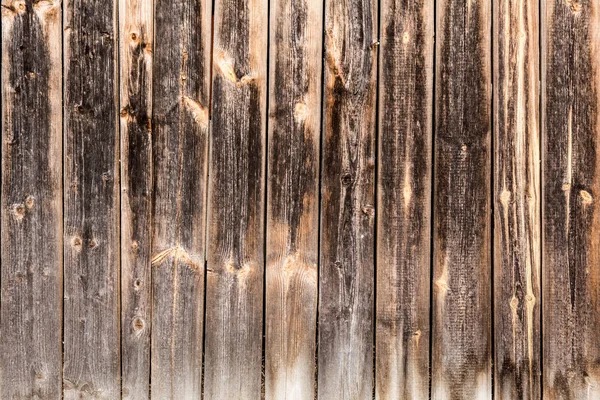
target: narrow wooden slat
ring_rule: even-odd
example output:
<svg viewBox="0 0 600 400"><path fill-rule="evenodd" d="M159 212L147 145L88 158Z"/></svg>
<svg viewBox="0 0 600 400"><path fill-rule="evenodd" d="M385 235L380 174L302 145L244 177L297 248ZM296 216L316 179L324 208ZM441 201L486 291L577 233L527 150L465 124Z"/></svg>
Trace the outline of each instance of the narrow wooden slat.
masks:
<svg viewBox="0 0 600 400"><path fill-rule="evenodd" d="M598 68L600 61L600 5L594 1L545 1L543 14L542 59L543 64L542 99L543 165L543 340L543 399L600 399L600 316L598 312L600 297L600 243L598 236L600 225L600 209L597 205L597 197L600 193L600 138L600 76Z"/></svg>
<svg viewBox="0 0 600 400"><path fill-rule="evenodd" d="M429 395L430 274L431 156L433 101L433 82L434 2L430 0L408 1L384 0L381 6L381 43L380 47L378 185L377 252L376 399L426 399Z"/></svg>
<svg viewBox="0 0 600 400"><path fill-rule="evenodd" d="M211 1L178 0L174 1L155 0L154 50L152 88L153 180L154 184L152 258L152 287L151 392L153 398L194 399L201 397L204 294L205 225L209 122L211 11Z"/></svg>
<svg viewBox="0 0 600 400"><path fill-rule="evenodd" d="M375 120L377 57L377 2L369 0L352 0L340 1L326 0L325 19L324 127L322 173L321 234L318 352L318 398L323 399L371 399L373 387L374 253Z"/></svg>
<svg viewBox="0 0 600 400"><path fill-rule="evenodd" d="M205 365L205 399L256 399L261 397L262 332L264 252L264 196L266 145L266 86L268 6L266 0L215 0L214 16L212 123L209 192L206 314Z"/></svg>
<svg viewBox="0 0 600 400"><path fill-rule="evenodd" d="M434 233L434 251L432 351L432 399L445 399L490 398L492 394L491 377L491 320L492 312L491 289L491 190L491 2L440 0L437 4L437 33L435 102Z"/></svg>
<svg viewBox="0 0 600 400"><path fill-rule="evenodd" d="M151 234L152 154L151 125L152 103L152 84L153 0L119 0L120 97L121 183L121 306L122 399L148 399L150 395L150 354L151 282L150 260L151 256Z"/></svg>
<svg viewBox="0 0 600 400"><path fill-rule="evenodd" d="M62 89L61 2L34 2L30 0L2 0L2 117L1 262L0 399L28 399L32 398L57 399L61 398L62 372L61 335L62 313Z"/></svg>
<svg viewBox="0 0 600 400"><path fill-rule="evenodd" d="M117 59L117 41L116 5L114 1L92 2L69 0L64 4L64 134L65 148L64 167L64 354L64 399L91 398L118 398L121 392L120 377L119 268L119 167Z"/></svg>
<svg viewBox="0 0 600 400"><path fill-rule="evenodd" d="M493 12L494 18L494 96L494 209L495 213L494 248L494 269L495 399L539 399L541 395L540 322L540 264L541 260L539 118L539 61L538 0L495 0Z"/></svg>
<svg viewBox="0 0 600 400"><path fill-rule="evenodd" d="M319 151L321 118L321 83L323 3L319 0L300 2L292 0L275 0L270 3L271 19L269 130L266 272L266 345L265 349L266 381L265 393L267 399L313 399L315 382L316 320L318 284L318 208Z"/></svg>

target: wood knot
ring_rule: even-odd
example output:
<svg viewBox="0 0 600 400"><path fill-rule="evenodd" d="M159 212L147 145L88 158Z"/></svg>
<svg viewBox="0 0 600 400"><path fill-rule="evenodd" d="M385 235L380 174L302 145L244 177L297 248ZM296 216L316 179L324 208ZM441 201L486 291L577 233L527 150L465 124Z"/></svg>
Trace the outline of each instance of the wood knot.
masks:
<svg viewBox="0 0 600 400"><path fill-rule="evenodd" d="M139 291L143 285L142 281L139 278L134 280L133 285L135 291Z"/></svg>
<svg viewBox="0 0 600 400"><path fill-rule="evenodd" d="M27 197L25 201L25 204L28 209L32 209L34 205L35 201L35 198L31 195Z"/></svg>
<svg viewBox="0 0 600 400"><path fill-rule="evenodd" d="M371 205L366 205L362 207L362 213L369 217L373 217L375 213L375 210L373 206Z"/></svg>
<svg viewBox="0 0 600 400"><path fill-rule="evenodd" d="M351 185L353 181L352 175L348 173L343 175L342 174L341 181L342 185L347 186Z"/></svg>
<svg viewBox="0 0 600 400"><path fill-rule="evenodd" d="M593 198L591 194L585 190L581 190L580 193L580 195L582 199L584 205L588 205L592 203L593 202Z"/></svg>
<svg viewBox="0 0 600 400"><path fill-rule="evenodd" d="M18 221L22 220L24 218L26 210L25 205L21 203L17 204L12 205L12 211L13 215L16 219Z"/></svg>
<svg viewBox="0 0 600 400"><path fill-rule="evenodd" d="M133 319L132 324L133 329L136 334L137 335L141 335L145 328L145 323L144 319L140 317L137 317Z"/></svg>
<svg viewBox="0 0 600 400"><path fill-rule="evenodd" d="M80 237L77 236L72 238L71 243L72 247L76 250L74 251L80 252L82 248L82 241Z"/></svg>

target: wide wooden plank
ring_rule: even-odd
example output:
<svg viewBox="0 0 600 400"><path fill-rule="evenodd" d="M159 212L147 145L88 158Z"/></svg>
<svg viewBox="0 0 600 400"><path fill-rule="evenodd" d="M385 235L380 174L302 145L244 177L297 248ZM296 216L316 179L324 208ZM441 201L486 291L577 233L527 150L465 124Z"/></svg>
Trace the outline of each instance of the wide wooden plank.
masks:
<svg viewBox="0 0 600 400"><path fill-rule="evenodd" d="M490 398L492 394L491 377L491 322L492 312L491 289L491 67L491 2L440 0L437 4L437 32L435 102L434 231L434 252L432 350L432 399L455 399Z"/></svg>
<svg viewBox="0 0 600 400"><path fill-rule="evenodd" d="M23 399L28 398L61 399L62 384L62 191L62 23L60 2L36 2L29 0L2 0L2 113L1 256L1 262L0 399Z"/></svg>
<svg viewBox="0 0 600 400"><path fill-rule="evenodd" d="M539 399L541 395L540 322L541 299L540 292L541 232L539 106L539 50L538 11L539 5L537 0L495 0L493 9L494 21L493 43L494 75L494 194L494 273L495 399Z"/></svg>
<svg viewBox="0 0 600 400"><path fill-rule="evenodd" d="M323 399L371 399L373 388L374 282L374 248L375 126L377 58L377 2L370 0L349 0L339 1L325 0L325 46L323 147L322 172L321 235L318 348L318 398Z"/></svg>
<svg viewBox="0 0 600 400"><path fill-rule="evenodd" d="M209 191L206 304L205 373L204 395L206 399L256 399L261 397L261 380L263 317L264 227L266 136L266 89L268 26L267 0L216 0L214 6L212 122Z"/></svg>
<svg viewBox="0 0 600 400"><path fill-rule="evenodd" d="M315 382L316 322L318 287L318 216L319 158L321 115L321 84L323 4L320 0L301 2L290 0L273 0L271 4L270 52L268 188L267 193L266 299L265 394L267 399L313 399Z"/></svg>
<svg viewBox="0 0 600 400"><path fill-rule="evenodd" d="M433 0L402 1L398 0L384 0L381 5L381 36L379 74L379 129L377 210L377 250L376 399L426 399L429 395L430 277L430 230L431 202L433 83L434 4Z"/></svg>
<svg viewBox="0 0 600 400"><path fill-rule="evenodd" d="M187 0L166 1L156 0L155 15L152 90L153 179L154 183L152 257L152 345L151 390L153 398L187 399L201 398L204 296L205 222L209 124L210 76L211 2Z"/></svg>
<svg viewBox="0 0 600 400"><path fill-rule="evenodd" d="M152 113L152 80L153 0L120 0L119 5L120 102L121 200L121 307L122 399L146 399L150 397L150 355L151 285L151 233L152 211L151 207L152 179L151 117Z"/></svg>
<svg viewBox="0 0 600 400"><path fill-rule="evenodd" d="M119 172L117 42L116 3L111 0L99 2L84 2L77 0L68 0L64 5L64 171L64 351L63 386L65 399L96 398L114 399L119 397L121 392L120 378L119 243Z"/></svg>
<svg viewBox="0 0 600 400"><path fill-rule="evenodd" d="M597 237L600 226L600 210L597 206L596 197L600 192L600 159L597 154L600 149L600 77L598 70L600 59L598 44L600 37L600 5L593 1L569 1L544 1L542 48L543 75L542 88L543 176L543 362L543 393L545 399L587 399L600 398L600 318L598 311L600 298L600 242Z"/></svg>

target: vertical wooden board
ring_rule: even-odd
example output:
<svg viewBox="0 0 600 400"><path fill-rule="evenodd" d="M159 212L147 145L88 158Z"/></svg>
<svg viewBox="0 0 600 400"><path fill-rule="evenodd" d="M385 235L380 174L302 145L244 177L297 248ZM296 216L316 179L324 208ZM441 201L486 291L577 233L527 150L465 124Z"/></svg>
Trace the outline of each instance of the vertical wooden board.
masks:
<svg viewBox="0 0 600 400"><path fill-rule="evenodd" d="M151 207L152 179L151 117L152 111L152 84L153 0L119 0L120 99L121 181L121 306L122 399L148 399L150 395L150 352L151 286L151 253L152 211Z"/></svg>
<svg viewBox="0 0 600 400"><path fill-rule="evenodd" d="M598 157L600 117L600 56L598 45L600 38L600 6L596 1L551 1L544 3L542 47L543 51L542 112L543 154L543 322L543 394L545 399L591 399L600 397L600 317L598 313L600 297L600 242L598 236L600 213L596 198L600 191L600 161Z"/></svg>
<svg viewBox="0 0 600 400"><path fill-rule="evenodd" d="M379 211L377 221L377 303L376 338L376 399L426 399L429 395L430 275L430 224L431 200L433 85L434 4L432 0L403 1L395 0L384 0L381 6L381 31L379 89L379 131L377 207Z"/></svg>
<svg viewBox="0 0 600 400"><path fill-rule="evenodd" d="M494 209L495 213L494 248L494 271L495 399L539 399L541 395L540 324L540 264L541 260L539 98L539 61L538 0L494 0L494 23L494 98Z"/></svg>
<svg viewBox="0 0 600 400"><path fill-rule="evenodd" d="M212 123L209 192L206 315L205 362L205 388L204 395L206 399L258 399L261 395L262 334L264 251L264 193L266 121L266 86L268 5L266 0L216 0L214 12L214 29Z"/></svg>
<svg viewBox="0 0 600 400"><path fill-rule="evenodd" d="M154 184L152 258L152 340L151 392L153 398L188 399L201 397L204 295L205 224L209 121L210 77L211 1L178 0L174 1L155 0L155 35L152 85L153 177Z"/></svg>
<svg viewBox="0 0 600 400"><path fill-rule="evenodd" d="M318 398L323 399L371 399L373 390L374 280L374 247L375 125L377 58L377 2L369 0L327 1L325 7L324 129L322 171L321 230L318 351Z"/></svg>
<svg viewBox="0 0 600 400"><path fill-rule="evenodd" d="M432 348L432 399L490 398L492 394L491 377L491 322L492 312L491 289L491 132L491 2L440 0L437 4L437 31L435 107L434 226L434 260Z"/></svg>
<svg viewBox="0 0 600 400"><path fill-rule="evenodd" d="M2 109L1 268L0 389L0 399L30 398L59 399L61 395L62 359L61 326L62 320L62 93L61 4L16 0L2 1Z"/></svg>
<svg viewBox="0 0 600 400"><path fill-rule="evenodd" d="M265 394L267 399L313 399L315 382L316 320L318 285L318 218L319 156L321 117L321 83L323 3L318 0L301 1L287 0L271 1L270 58L268 186L267 193L266 301Z"/></svg>
<svg viewBox="0 0 600 400"><path fill-rule="evenodd" d="M64 353L63 386L65 399L95 398L110 399L118 398L121 392L120 377L119 258L119 167L117 59L116 30L116 5L113 1L91 2L69 0L65 3L64 24L64 196Z"/></svg>

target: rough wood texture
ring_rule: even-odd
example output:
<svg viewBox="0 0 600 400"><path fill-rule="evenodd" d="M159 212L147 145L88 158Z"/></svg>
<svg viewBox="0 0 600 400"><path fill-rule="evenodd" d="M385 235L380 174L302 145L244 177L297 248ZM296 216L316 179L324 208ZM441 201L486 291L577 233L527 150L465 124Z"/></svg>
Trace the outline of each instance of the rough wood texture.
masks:
<svg viewBox="0 0 600 400"><path fill-rule="evenodd" d="M326 0L325 11L324 135L323 142L321 224L321 251L318 348L318 398L323 399L371 399L373 388L374 283L374 250L375 124L377 53L377 2L370 0L350 0L340 1Z"/></svg>
<svg viewBox="0 0 600 400"><path fill-rule="evenodd" d="M598 312L600 297L600 244L598 233L600 226L600 213L596 198L600 193L600 160L597 155L599 147L600 105L600 55L598 45L600 38L600 5L593 1L569 1L546 1L542 20L544 25L542 40L543 50L542 122L544 135L543 148L543 267L543 357L544 363L543 390L545 399L591 399L600 397L600 316Z"/></svg>
<svg viewBox="0 0 600 400"><path fill-rule="evenodd" d="M62 373L61 330L62 316L62 93L61 4L16 0L4 0L2 4L2 107L1 270L0 399L57 399L61 397Z"/></svg>
<svg viewBox="0 0 600 400"><path fill-rule="evenodd" d="M119 0L120 95L121 151L121 307L122 398L127 399L148 399L150 395L150 354L151 286L151 234L152 212L151 205L152 183L152 141L151 137L152 85L153 0Z"/></svg>
<svg viewBox="0 0 600 400"><path fill-rule="evenodd" d="M113 1L87 2L68 0L64 6L64 139L65 143L64 176L64 353L63 387L65 399L95 398L106 399L118 398L121 392L120 377L119 240L119 170L118 109L116 21L116 5Z"/></svg>
<svg viewBox="0 0 600 400"><path fill-rule="evenodd" d="M189 399L201 397L204 294L205 225L209 126L211 7L210 1L177 0L173 1L158 0L155 4L155 35L152 88L153 170L154 194L153 202L152 275L152 358L151 377L153 398Z"/></svg>
<svg viewBox="0 0 600 400"><path fill-rule="evenodd" d="M492 394L491 373L491 241L491 56L491 11L489 2L440 0L437 5L436 96L435 114L436 122L434 184L434 260L432 348L432 398L436 400L457 399L490 398Z"/></svg>
<svg viewBox="0 0 600 400"><path fill-rule="evenodd" d="M214 28L212 122L209 192L206 315L207 327L205 345L205 399L256 399L261 397L261 380L264 249L264 204L266 117L266 86L268 6L266 0L215 0Z"/></svg>
<svg viewBox="0 0 600 400"><path fill-rule="evenodd" d="M539 63L538 0L494 0L494 85L496 89L494 99L495 156L494 161L494 209L495 213L494 258L494 273L495 399L539 399L541 395L540 322L540 263L541 259L540 188L539 87Z"/></svg>
<svg viewBox="0 0 600 400"><path fill-rule="evenodd" d="M377 216L377 254L376 399L425 399L429 397L430 255L431 176L432 166L431 148L432 138L433 84L434 2L430 0L403 1L397 0L384 0L381 6L381 31L379 89L379 127Z"/></svg>
<svg viewBox="0 0 600 400"><path fill-rule="evenodd" d="M316 320L318 285L318 195L321 106L322 21L323 1L274 0L270 5L271 19L269 130L266 271L266 303L265 390L267 399L313 399L315 382Z"/></svg>

